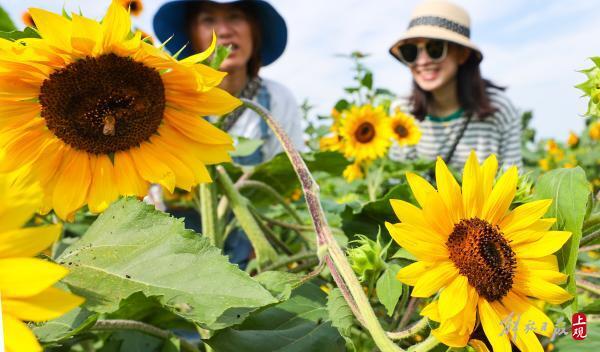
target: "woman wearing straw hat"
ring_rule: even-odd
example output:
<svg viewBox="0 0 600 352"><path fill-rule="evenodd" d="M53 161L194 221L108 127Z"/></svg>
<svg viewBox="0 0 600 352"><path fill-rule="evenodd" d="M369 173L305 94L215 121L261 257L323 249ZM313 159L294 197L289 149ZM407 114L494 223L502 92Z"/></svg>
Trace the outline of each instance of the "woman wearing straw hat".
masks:
<svg viewBox="0 0 600 352"><path fill-rule="evenodd" d="M179 57L183 58L204 50L211 44L213 29L217 37L217 43L231 47L231 53L223 62L220 69L228 73L220 87L237 96L254 100L268 109L282 126L297 148L302 149L304 144L298 105L291 92L279 83L258 77L260 68L276 61L283 53L287 40L287 29L284 19L267 1L254 0L230 1L180 0L166 3L157 12L153 21L155 33L161 42L166 42L166 48L173 53L184 48ZM233 136L264 140L262 146L251 155L234 159L237 163L245 165L254 165L268 160L283 150L275 136L259 116L248 109L239 109L225 117L224 126Z"/></svg>
<svg viewBox="0 0 600 352"><path fill-rule="evenodd" d="M291 92L281 84L260 77L259 72L261 67L271 64L281 56L285 48L287 40L287 29L284 19L267 1L255 0L229 1L180 0L166 3L157 11L153 22L156 35L171 53L182 51L179 56L183 58L204 50L211 45L213 30L217 38L217 44L230 46L232 52L222 63L220 69L228 73L220 86L233 95L253 100L272 112L273 117L278 121L293 143L300 150L304 150L303 133L298 106ZM262 140L263 144L250 155L234 158L235 162L242 165L255 165L270 159L283 150L275 135L270 131L266 123L254 112L248 109L239 109L224 117L223 128L234 136ZM230 232L223 249L230 257L231 261L245 267L252 253L251 243L240 229ZM179 217L183 216L186 226L200 232L200 220L196 212L188 209L171 209L170 212Z"/></svg>
<svg viewBox="0 0 600 352"><path fill-rule="evenodd" d="M418 158L434 159L440 156L448 163L459 169L466 162L471 150L475 150L479 158L485 158L492 153L497 155L500 165L513 165L522 166L520 143L521 135L521 123L519 114L503 93L504 89L481 77L479 64L483 58L482 52L470 41L470 19L468 13L460 7L447 1L436 0L425 2L417 6L413 12L407 30L389 50L393 56L408 67L413 77L413 89L408 101L408 108L418 121L422 134L420 142L412 149L393 147L390 153L392 160Z"/></svg>

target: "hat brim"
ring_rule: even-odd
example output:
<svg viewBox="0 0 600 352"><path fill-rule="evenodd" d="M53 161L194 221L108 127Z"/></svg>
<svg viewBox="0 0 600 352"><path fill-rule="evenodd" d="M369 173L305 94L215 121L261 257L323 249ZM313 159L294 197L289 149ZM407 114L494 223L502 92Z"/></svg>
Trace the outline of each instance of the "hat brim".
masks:
<svg viewBox="0 0 600 352"><path fill-rule="evenodd" d="M410 39L422 38L433 39L439 39L448 41L468 48L474 50L479 62L484 58L480 49L466 37L459 34L443 28L432 26L427 26L423 26L413 27L406 31L389 49L390 54L403 63L405 62L401 58L399 51L399 46Z"/></svg>
<svg viewBox="0 0 600 352"><path fill-rule="evenodd" d="M265 66L270 64L279 58L284 52L287 42L287 27L284 19L269 3L260 0L250 1L219 1L197 0L180 0L166 3L159 8L154 17L153 22L154 31L159 41L163 43L168 40L165 46L169 52L174 53L178 52L184 48L179 57L184 58L195 54L194 50L191 46L191 42L188 33L186 17L189 4L201 2L230 3L230 4L243 3L252 7L257 15L258 20L261 26L261 65Z"/></svg>

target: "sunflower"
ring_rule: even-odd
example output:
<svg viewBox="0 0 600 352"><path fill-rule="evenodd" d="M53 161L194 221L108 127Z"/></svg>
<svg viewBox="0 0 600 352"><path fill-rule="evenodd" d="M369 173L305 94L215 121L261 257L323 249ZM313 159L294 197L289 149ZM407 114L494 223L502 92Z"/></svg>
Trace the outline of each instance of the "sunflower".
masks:
<svg viewBox="0 0 600 352"><path fill-rule="evenodd" d="M14 170L25 164L37 178L45 193L43 212L53 209L61 219L72 219L74 212L87 203L91 212L101 212L120 195L145 196L149 183L159 183L171 192L177 187L188 190L199 183L212 181L204 165L230 161L228 151L233 150L233 142L230 136L199 116L222 115L240 105L240 101L217 87L226 74L197 63L208 57L214 49L216 38L208 50L179 61L142 40L140 32L130 36L130 18L126 10L114 0L101 23L75 14L70 19L39 9L30 9L41 38L31 38L13 42L0 39L0 168L0 172Z"/></svg>
<svg viewBox="0 0 600 352"><path fill-rule="evenodd" d="M348 181L346 182L351 182L358 179L362 179L364 176L360 162L356 162L349 165L345 168L343 172L343 177Z"/></svg>
<svg viewBox="0 0 600 352"><path fill-rule="evenodd" d="M404 113L400 110L397 110L395 114L390 121L391 129L393 132L393 136L398 143L403 146L406 145L413 145L417 144L421 137L421 133L413 117Z"/></svg>
<svg viewBox="0 0 600 352"><path fill-rule="evenodd" d="M333 134L331 135L322 137L319 141L320 150L325 151L339 151L343 152L344 143L340 135L338 134Z"/></svg>
<svg viewBox="0 0 600 352"><path fill-rule="evenodd" d="M6 351L17 352L42 351L34 335L23 321L40 322L56 318L78 306L83 302L82 298L51 286L65 276L68 271L61 266L41 259L31 258L46 249L57 239L61 229L60 225L50 225L35 227L21 228L31 217L39 207L42 201L39 186L14 173L0 175L0 292L2 303L2 319Z"/></svg>
<svg viewBox="0 0 600 352"><path fill-rule="evenodd" d="M344 112L340 129L340 134L344 140L344 153L346 157L353 158L357 161L370 160L374 160L383 156L386 152L391 143L390 139L392 134L387 116L382 107L373 107L370 105L365 105L361 107L352 106L349 110Z"/></svg>
<svg viewBox="0 0 600 352"><path fill-rule="evenodd" d="M135 16L139 16L143 9L143 4L141 0L118 0L118 1L125 9L129 10L131 15Z"/></svg>
<svg viewBox="0 0 600 352"><path fill-rule="evenodd" d="M568 146L572 148L576 147L579 142L579 137L572 131L570 131L567 142Z"/></svg>
<svg viewBox="0 0 600 352"><path fill-rule="evenodd" d="M436 171L437 190L421 177L407 172L407 179L420 208L400 200L392 200L391 205L402 223L385 225L394 239L419 260L400 270L396 278L413 287L412 297L429 297L441 291L438 298L424 308L421 314L441 324L432 332L441 342L454 347L466 346L478 320L495 351L511 351L509 337L521 351L541 351L541 345L534 333L511 330L504 335L501 322L508 320L511 313L526 322L532 320L547 327L534 332L550 337L554 327L550 319L530 301L529 296L558 305L572 297L558 285L566 280L566 275L558 271L557 257L553 255L572 235L568 231L548 231L557 219L541 219L551 204L551 200L538 200L509 209L515 195L518 177L517 167L510 167L493 185L498 166L497 158L493 154L480 166L473 151L464 167L462 189L456 181L441 158L437 160Z"/></svg>

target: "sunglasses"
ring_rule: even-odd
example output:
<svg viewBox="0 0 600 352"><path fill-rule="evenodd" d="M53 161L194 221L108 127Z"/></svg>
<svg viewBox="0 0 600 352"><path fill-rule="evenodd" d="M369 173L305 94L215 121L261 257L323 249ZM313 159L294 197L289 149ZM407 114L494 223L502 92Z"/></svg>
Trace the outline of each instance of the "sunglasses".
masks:
<svg viewBox="0 0 600 352"><path fill-rule="evenodd" d="M418 45L414 43L407 43L403 44L398 47L399 58L404 62L409 65L414 64L419 56L420 51L424 48L426 53L432 61L436 63L444 60L447 54L448 48L448 42L443 40L429 40L426 42Z"/></svg>

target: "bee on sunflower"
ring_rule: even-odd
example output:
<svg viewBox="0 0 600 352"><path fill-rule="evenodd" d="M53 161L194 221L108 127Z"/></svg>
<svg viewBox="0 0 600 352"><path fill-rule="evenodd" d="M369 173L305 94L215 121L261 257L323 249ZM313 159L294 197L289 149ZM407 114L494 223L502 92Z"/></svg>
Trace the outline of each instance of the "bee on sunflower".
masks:
<svg viewBox="0 0 600 352"><path fill-rule="evenodd" d="M401 222L396 224L386 223L386 227L395 241L415 256L418 261L400 270L396 278L413 287L412 297L429 297L439 294L420 314L440 324L431 332L447 346L462 347L468 343L476 325L480 325L495 351L511 351L511 340L521 351L542 351L541 345L535 333L512 329L504 332L502 322L513 315L547 326L545 330L534 330L538 334L550 336L553 330L553 322L531 302L530 297L554 304L559 304L573 297L558 285L565 282L567 276L559 271L555 254L571 236L570 232L549 230L556 220L542 218L551 204L552 200L540 200L527 203L510 210L510 206L516 192L518 175L516 167L511 167L494 182L498 167L497 159L493 154L480 165L473 151L463 169L462 188L456 181L441 158L437 158L436 171L437 190L424 179L414 173L407 173L407 181L420 207L401 200L392 200L391 205Z"/></svg>
<svg viewBox="0 0 600 352"><path fill-rule="evenodd" d="M144 196L150 183L159 183L172 193L176 186L187 191L197 184L212 181L205 165L231 161L228 151L234 150L232 138L200 116L227 114L242 103L217 86L226 74L199 63L209 57L214 50L216 39L208 50L179 61L143 40L139 31L131 36L131 20L127 11L118 0L113 0L104 19L100 22L73 13L71 19L40 9L29 9L41 37L22 39L15 42L0 40L0 172L14 170L25 164L44 190L43 212L53 209L60 218L71 220L78 209L87 204L91 212L101 212L120 195Z"/></svg>
<svg viewBox="0 0 600 352"><path fill-rule="evenodd" d="M23 321L41 322L56 318L78 306L83 302L82 298L51 286L67 274L68 270L59 265L34 257L56 241L61 231L61 225L50 225L22 228L41 205L41 191L38 185L31 182L28 178L16 173L0 174L0 298L2 302L2 321L6 352L43 351L33 334Z"/></svg>

